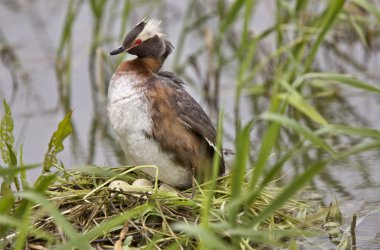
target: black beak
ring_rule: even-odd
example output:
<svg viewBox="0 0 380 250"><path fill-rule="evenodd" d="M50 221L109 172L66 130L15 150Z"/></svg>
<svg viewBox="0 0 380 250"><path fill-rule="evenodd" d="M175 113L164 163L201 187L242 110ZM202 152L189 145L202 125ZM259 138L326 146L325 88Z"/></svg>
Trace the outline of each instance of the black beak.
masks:
<svg viewBox="0 0 380 250"><path fill-rule="evenodd" d="M125 51L126 49L127 48L121 47L119 48L114 50L109 53L109 55L116 55L121 53Z"/></svg>

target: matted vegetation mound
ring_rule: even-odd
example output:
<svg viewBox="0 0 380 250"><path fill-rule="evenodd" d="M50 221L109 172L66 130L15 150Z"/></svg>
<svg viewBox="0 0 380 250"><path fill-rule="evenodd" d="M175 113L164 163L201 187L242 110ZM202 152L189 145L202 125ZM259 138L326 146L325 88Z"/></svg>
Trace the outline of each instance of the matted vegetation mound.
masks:
<svg viewBox="0 0 380 250"><path fill-rule="evenodd" d="M195 187L195 197L191 199L192 189L181 192L159 190L155 182L155 187L145 187L131 186L126 190L110 188L110 183L115 180L120 180L131 183L139 177L131 168L123 167L109 169L94 167L88 167L86 171L76 170L63 170L58 173L59 177L50 185L46 192L47 198L55 208L41 204L35 205L31 213L33 220L32 227L38 234L28 237L28 247L35 249L63 244L64 248L71 247L78 247L78 239L67 234L69 230L74 230L96 249L115 248L122 246L164 248L171 246L177 248L192 249L199 245L199 238L209 237L215 246L222 245L226 246L238 236L243 248L249 248L265 243L269 245L280 245L295 236L301 235L297 228L308 225L310 230L310 223L305 221L308 208L305 204L291 200L261 223L252 223L257 215L272 203L280 190L276 188L267 188L263 190L251 206L239 206L237 214L236 207L231 206L230 183L227 177L221 178L217 181L216 189L212 191L211 207L206 207L209 193L207 189L208 184ZM50 209L57 209L71 225L72 229L65 227L55 215ZM203 221L207 212L208 222ZM235 220L231 221L234 216Z"/></svg>

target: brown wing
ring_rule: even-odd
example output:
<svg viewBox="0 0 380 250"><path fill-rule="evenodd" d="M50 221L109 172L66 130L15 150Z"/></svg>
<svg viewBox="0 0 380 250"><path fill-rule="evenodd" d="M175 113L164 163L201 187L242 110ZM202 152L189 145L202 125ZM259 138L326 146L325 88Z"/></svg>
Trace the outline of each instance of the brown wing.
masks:
<svg viewBox="0 0 380 250"><path fill-rule="evenodd" d="M152 107L153 128L152 135L160 144L163 151L172 152L177 162L184 166L192 169L196 174L202 178L211 174L211 165L213 156L215 152L216 131L210 119L197 102L183 89L181 80L175 77L173 81L173 75L166 73L152 81L147 91L147 95ZM224 160L221 155L220 173L224 173Z"/></svg>
<svg viewBox="0 0 380 250"><path fill-rule="evenodd" d="M184 123L190 129L197 133L201 136L213 146L216 144L216 131L214 126L212 122L208 116L202 108L183 88L184 82L173 73L165 71L162 71L158 73L164 80L164 85L168 86L171 88L176 89L176 93L172 94L171 104L176 111L178 116Z"/></svg>

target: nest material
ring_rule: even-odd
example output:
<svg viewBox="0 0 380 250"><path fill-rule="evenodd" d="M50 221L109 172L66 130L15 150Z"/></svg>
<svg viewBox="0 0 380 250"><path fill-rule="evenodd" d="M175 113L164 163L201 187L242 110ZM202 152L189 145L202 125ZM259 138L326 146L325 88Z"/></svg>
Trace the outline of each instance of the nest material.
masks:
<svg viewBox="0 0 380 250"><path fill-rule="evenodd" d="M47 190L47 196L79 233L84 233L96 227L105 221L127 212L132 209L149 204L150 209L143 212L131 219L126 220L123 224L108 231L96 238L91 240L91 244L98 249L116 248L122 244L136 247L151 246L155 248L164 248L173 243L177 243L186 249L195 247L198 241L181 232L172 231L172 223L178 223L195 224L199 222L202 209L202 197L205 191L200 187L196 188L194 200L189 198L192 190L176 193L162 192L150 187L135 191L111 190L107 187L111 179L103 177L97 177L78 171L71 171L65 170L65 178L61 177ZM52 242L32 237L28 238L28 248L33 249L40 249L61 243L67 240L61 229L56 223L53 217L49 217L39 205L34 207L33 215L35 219L34 228L44 231L53 236ZM230 197L228 178L224 177L218 181L212 202L212 207L210 219L216 222L223 220L228 216L228 211L224 211ZM289 203L271 217L271 226L276 223L281 229L291 228L301 221L294 217L299 211L307 209L305 204L289 200ZM275 189L266 189L249 209L241 214L241 223L245 218L253 217L262 209L268 205L279 192ZM135 173L131 173L127 176L122 176L132 181L138 177ZM113 169L115 175L120 174L122 169Z"/></svg>

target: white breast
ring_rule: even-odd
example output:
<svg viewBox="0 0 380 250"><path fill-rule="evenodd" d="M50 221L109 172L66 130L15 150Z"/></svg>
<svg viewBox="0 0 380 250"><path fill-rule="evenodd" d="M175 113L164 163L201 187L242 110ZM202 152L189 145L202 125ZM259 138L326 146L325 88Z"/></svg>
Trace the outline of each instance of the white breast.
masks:
<svg viewBox="0 0 380 250"><path fill-rule="evenodd" d="M126 74L121 76L114 75L111 80L108 92L107 108L108 112L108 117L122 148L126 155L128 164L133 165L156 165L159 169L158 175L160 180L168 184L179 187L191 186L191 172L175 163L172 156L166 153L162 152L157 142L146 137L146 133L150 133L152 129L152 122L149 114L150 110L149 103L145 96L144 92L147 89L134 87L144 80L133 74ZM157 176L154 168L146 168L143 171L153 177Z"/></svg>

